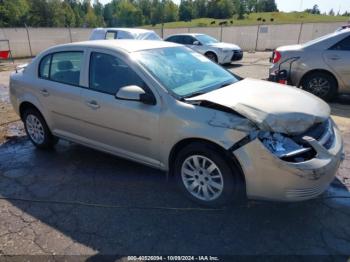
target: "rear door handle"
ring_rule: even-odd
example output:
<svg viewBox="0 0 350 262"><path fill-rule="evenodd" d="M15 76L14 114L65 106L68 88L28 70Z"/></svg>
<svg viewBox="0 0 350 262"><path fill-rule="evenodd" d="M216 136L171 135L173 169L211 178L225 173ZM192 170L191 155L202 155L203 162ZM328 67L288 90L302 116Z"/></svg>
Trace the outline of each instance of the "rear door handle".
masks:
<svg viewBox="0 0 350 262"><path fill-rule="evenodd" d="M90 101L86 101L86 103L89 107L93 109L97 109L101 107L100 106L97 102L98 101L92 100Z"/></svg>
<svg viewBox="0 0 350 262"><path fill-rule="evenodd" d="M43 96L49 96L49 91L48 93L47 89L41 89L40 92Z"/></svg>
<svg viewBox="0 0 350 262"><path fill-rule="evenodd" d="M342 58L338 56L330 56L329 59L332 60L337 61L335 60L339 60Z"/></svg>

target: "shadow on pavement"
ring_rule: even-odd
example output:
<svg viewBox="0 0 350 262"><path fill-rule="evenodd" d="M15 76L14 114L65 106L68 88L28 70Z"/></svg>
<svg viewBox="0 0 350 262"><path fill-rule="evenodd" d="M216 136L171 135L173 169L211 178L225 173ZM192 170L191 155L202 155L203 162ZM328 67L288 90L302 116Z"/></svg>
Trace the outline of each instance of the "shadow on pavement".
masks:
<svg viewBox="0 0 350 262"><path fill-rule="evenodd" d="M340 95L331 103L330 104L332 110L332 114L341 117L350 118L350 95Z"/></svg>
<svg viewBox="0 0 350 262"><path fill-rule="evenodd" d="M231 64L227 64L223 65L223 67L229 70L230 69L238 68L244 66L242 64L236 63L229 63Z"/></svg>
<svg viewBox="0 0 350 262"><path fill-rule="evenodd" d="M167 181L163 172L71 143L61 141L54 151L37 151L26 138L22 138L16 141L10 141L0 146L0 196L12 198L10 203L36 219L77 242L93 249L99 254L124 255L156 255L160 254L179 255L191 254L195 255L268 254L350 254L350 210L349 199L320 199L298 203L278 203L249 201L221 210L199 210L197 205L190 202L179 193L172 180ZM350 196L346 190L336 183L326 195L333 196ZM104 206L93 205L61 204L61 200L100 204ZM16 198L43 200L44 202L25 202L12 200ZM177 207L194 209L154 209L154 207ZM41 232L45 241L50 238L50 232ZM75 252L68 247L60 252ZM48 203L44 201L53 201L56 203Z"/></svg>

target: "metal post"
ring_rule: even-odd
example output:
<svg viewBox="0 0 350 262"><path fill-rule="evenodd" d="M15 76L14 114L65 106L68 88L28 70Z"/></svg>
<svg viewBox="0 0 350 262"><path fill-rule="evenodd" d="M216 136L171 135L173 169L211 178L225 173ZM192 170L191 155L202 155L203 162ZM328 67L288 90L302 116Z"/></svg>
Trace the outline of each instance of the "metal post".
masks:
<svg viewBox="0 0 350 262"><path fill-rule="evenodd" d="M72 39L72 35L70 26L68 26L69 34L71 44L73 42Z"/></svg>
<svg viewBox="0 0 350 262"><path fill-rule="evenodd" d="M301 22L300 27L300 29L298 37L298 44L300 44L302 30L303 28L303 22Z"/></svg>
<svg viewBox="0 0 350 262"><path fill-rule="evenodd" d="M220 42L222 42L223 26L221 23L220 36Z"/></svg>
<svg viewBox="0 0 350 262"><path fill-rule="evenodd" d="M260 25L259 23L257 30L256 43L255 47L255 51L257 51L259 36L260 29Z"/></svg>
<svg viewBox="0 0 350 262"><path fill-rule="evenodd" d="M161 28L161 37L164 38L164 23L162 23Z"/></svg>
<svg viewBox="0 0 350 262"><path fill-rule="evenodd" d="M28 43L30 52L30 56L33 57L33 54L30 40L29 31L27 26L25 23L25 27L27 34Z"/></svg>

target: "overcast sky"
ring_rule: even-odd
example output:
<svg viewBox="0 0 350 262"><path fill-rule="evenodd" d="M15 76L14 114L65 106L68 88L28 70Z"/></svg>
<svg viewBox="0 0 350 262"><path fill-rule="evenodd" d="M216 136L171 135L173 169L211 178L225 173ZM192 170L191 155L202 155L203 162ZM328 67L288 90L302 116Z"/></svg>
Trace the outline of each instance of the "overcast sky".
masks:
<svg viewBox="0 0 350 262"><path fill-rule="evenodd" d="M342 13L346 11L350 11L350 0L276 0L279 10L284 11L297 11L304 10L307 8L311 8L316 4L318 5L322 13L323 12L328 12L332 7L337 14L338 10ZM100 0L100 2L104 4L109 2L112 0ZM174 0L174 2L178 3L181 1L179 0Z"/></svg>

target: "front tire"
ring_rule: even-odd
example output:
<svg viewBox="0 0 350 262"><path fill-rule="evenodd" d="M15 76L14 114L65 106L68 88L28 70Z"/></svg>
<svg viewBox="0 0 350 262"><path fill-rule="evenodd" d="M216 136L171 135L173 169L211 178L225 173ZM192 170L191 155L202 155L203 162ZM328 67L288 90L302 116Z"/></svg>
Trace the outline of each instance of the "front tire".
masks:
<svg viewBox="0 0 350 262"><path fill-rule="evenodd" d="M43 117L39 111L32 108L28 108L23 114L23 119L25 130L28 136L31 141L37 148L44 149L52 148L58 141L58 138L52 135Z"/></svg>
<svg viewBox="0 0 350 262"><path fill-rule="evenodd" d="M334 77L327 73L321 72L315 72L308 75L307 75L302 84L303 89L313 94L326 101L330 101L334 99L337 94L337 82L334 78Z"/></svg>
<svg viewBox="0 0 350 262"><path fill-rule="evenodd" d="M229 204L235 200L239 199L240 189L239 187L242 185L238 172L228 164L221 152L209 144L196 143L192 143L181 150L175 159L174 172L178 185L187 197L196 202L202 205L216 207Z"/></svg>
<svg viewBox="0 0 350 262"><path fill-rule="evenodd" d="M205 56L209 59L215 63L218 63L218 59L215 53L211 52L207 52L206 54L205 52Z"/></svg>

